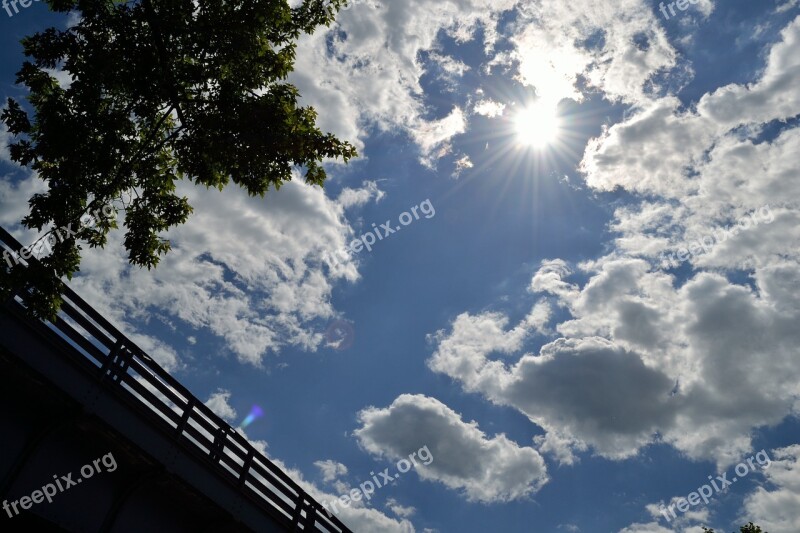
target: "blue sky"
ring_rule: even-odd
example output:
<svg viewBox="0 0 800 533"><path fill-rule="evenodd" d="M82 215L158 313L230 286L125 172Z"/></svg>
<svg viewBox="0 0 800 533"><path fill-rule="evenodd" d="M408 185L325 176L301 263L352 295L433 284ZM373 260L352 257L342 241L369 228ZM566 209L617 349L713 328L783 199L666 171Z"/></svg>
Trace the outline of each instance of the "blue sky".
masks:
<svg viewBox="0 0 800 533"><path fill-rule="evenodd" d="M196 211L188 224L169 233L174 249L154 272L129 268L119 233L105 250L88 252L72 287L131 336L219 414L237 425L256 404L266 412L245 433L322 501L334 500L425 446L434 458L338 514L356 531L480 532L489 531L699 533L703 524L726 532L751 519L772 533L800 532L798 307L800 289L797 155L800 142L800 7L797 0L729 1L699 0L665 19L656 2L622 0L579 3L550 0L456 0L446 3L370 0L343 12L332 28L301 39L293 80L307 103L319 109L321 127L357 144L362 156L347 167L332 163L324 191L298 180L261 200L232 187L222 193L182 186ZM9 17L0 10L2 97L25 94L13 81L22 58L18 40L25 34L64 22L36 3ZM45 185L10 162L5 148L0 153L0 223L26 242L37 237L19 226L28 198ZM392 227L414 207L425 214L373 246L332 265L323 258L389 221ZM728 489L681 513L682 500L717 476L735 477L735 466L763 451L750 470ZM341 345L328 333L338 325L352 332ZM669 522L660 512L672 504L677 511Z"/></svg>

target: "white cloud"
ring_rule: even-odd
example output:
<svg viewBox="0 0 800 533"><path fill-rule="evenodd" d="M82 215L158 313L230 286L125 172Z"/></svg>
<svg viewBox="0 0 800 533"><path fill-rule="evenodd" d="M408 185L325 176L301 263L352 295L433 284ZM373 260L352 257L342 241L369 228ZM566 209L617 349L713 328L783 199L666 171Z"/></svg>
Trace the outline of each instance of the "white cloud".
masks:
<svg viewBox="0 0 800 533"><path fill-rule="evenodd" d="M751 177L753 161L749 162L749 168L737 169L736 164L747 159L747 153L757 154L781 149L781 143L796 143L796 134L786 133L792 140L778 140L776 145L753 147L752 142L741 138L741 132L731 132L736 126L749 125L757 132L759 126L773 120L783 120L797 115L800 109L800 94L794 89L800 81L799 59L800 39L800 16L782 30L782 41L774 45L768 53L766 69L757 82L749 85L732 84L702 96L696 106L696 110L680 111L680 100L670 96L641 105L640 110L622 123L613 126L602 136L589 143L582 164L589 186L602 190L610 190L620 187L636 192L675 198L702 196L713 201L713 206L730 201L730 195L744 199L750 191L742 190L738 195L733 186L743 183L742 176ZM702 175L709 173L709 191L693 173ZM730 178L724 178L717 170L718 166L734 172ZM754 180L757 185L769 184L771 180ZM723 158L730 155L735 156L733 162ZM736 154L740 148L746 153Z"/></svg>
<svg viewBox="0 0 800 533"><path fill-rule="evenodd" d="M483 22L491 35L498 13L514 6L513 0L459 0L452 2L431 4L417 0L401 0L394 2L382 2L378 5L361 5L339 14L336 24L328 31L320 31L302 38L299 45L295 70L290 79L299 89L304 101L326 112L320 115L320 126L347 139L364 139L367 127L373 125L382 130L406 131L420 143L423 158L428 161L447 152L437 145L459 130L454 125L457 120L441 123L425 120L426 109L420 79L426 73L418 54L423 51L433 52L432 58L449 77L458 77L470 67L460 62L437 53L439 33L444 30L461 41L470 39L479 21ZM436 138L432 148L432 137Z"/></svg>
<svg viewBox="0 0 800 533"><path fill-rule="evenodd" d="M675 533L674 529L669 529L661 526L654 522L649 523L636 523L620 530L619 533Z"/></svg>
<svg viewBox="0 0 800 533"><path fill-rule="evenodd" d="M762 471L770 487L759 487L745 498L743 509L741 514L771 533L795 533L800 530L800 445L793 445L788 447L771 451L772 462L769 469Z"/></svg>
<svg viewBox="0 0 800 533"><path fill-rule="evenodd" d="M771 460L766 468L757 471L763 477L765 481L745 496L737 519L740 523L753 522L769 533L794 533L800 530L800 445L792 445L787 447L773 450L767 453ZM709 509L706 508L680 515L670 523L671 528L662 527L655 522L644 524L633 524L621 530L620 533L702 533L701 526L709 524ZM646 509L650 515L657 519L662 517L663 503L646 505ZM676 497L669 503L674 503L680 498Z"/></svg>
<svg viewBox="0 0 800 533"><path fill-rule="evenodd" d="M343 464L332 460L325 460L323 461L316 461L314 464L320 471L325 482L331 482L337 479L341 476L347 475L348 471L347 467Z"/></svg>
<svg viewBox="0 0 800 533"><path fill-rule="evenodd" d="M356 207L360 207L367 204L374 199L376 203L381 201L387 194L380 189L375 181L365 181L359 189L346 188L341 191L337 199L338 204L345 209Z"/></svg>
<svg viewBox="0 0 800 533"><path fill-rule="evenodd" d="M545 261L531 280L530 291L547 295L547 303L563 308L571 316L554 327L560 337L534 353L524 353L525 340L542 331L530 317L513 326L502 313L461 314L448 331L438 331L429 367L458 381L466 391L478 392L494 403L515 407L547 432L536 440L541 450L568 464L575 460L574 452L590 449L609 458L631 457L649 443L668 443L692 459L712 459L723 469L750 451L754 429L774 425L797 412L800 373L793 361L800 336L794 326L800 317L797 295L800 284L800 207L796 176L796 155L800 147L800 129L787 127L769 142L756 143L751 138L765 122L787 119L800 113L797 87L800 43L800 17L782 31L782 40L769 50L763 75L753 85L731 85L702 96L695 110L679 111L679 100L669 96L656 100L622 98L639 103L639 111L589 145L582 163L588 185L598 190L624 189L650 198L617 210L611 228L619 233L615 249L605 257L578 266L587 280L581 285L568 281L573 271L563 260ZM691 260L695 271L677 287L673 276L652 270L651 263L633 257L655 258L661 251L725 225L769 204L775 221L741 232ZM750 259L751 285L733 283L721 274L738 267Z"/></svg>
<svg viewBox="0 0 800 533"><path fill-rule="evenodd" d="M465 115L461 109L456 106L449 115L439 120L426 123L420 126L417 130L413 132L415 139L419 145L423 155L421 162L430 167L434 166L435 160L450 152L451 148L448 142L454 136L465 132L467 127L467 121Z"/></svg>
<svg viewBox="0 0 800 533"><path fill-rule="evenodd" d="M476 103L473 109L474 114L482 115L491 118L502 116L506 107L506 104L500 103L487 98Z"/></svg>
<svg viewBox="0 0 800 533"><path fill-rule="evenodd" d="M553 264L547 263L534 277L536 289L549 291L573 317L556 326L561 338L542 347L538 354L511 355L520 351L535 329L526 319L509 329L509 319L501 313L463 314L455 319L450 330L435 334L436 349L429 362L430 368L458 380L466 391L478 392L494 403L515 407L548 433L537 441L542 450L569 464L573 452L590 446L601 456L620 459L636 454L645 445L656 442L669 443L693 459L715 459L721 467L736 461L751 449L751 429L778 423L793 412L799 390L800 373L792 362L799 337L792 325L800 319L800 307L791 293L780 292L783 287L797 286L800 276L795 264L775 264L756 273L756 289L734 285L716 274L700 274L679 288L673 287L670 275L651 271L645 261L615 259L593 265L596 270L582 288L565 290L565 281L553 277Z"/></svg>
<svg viewBox="0 0 800 533"><path fill-rule="evenodd" d="M523 4L523 18L518 22L519 30L513 39L516 46L513 58L519 62L519 78L525 83L535 87L538 95L551 105L566 97L580 102L582 95L575 87L579 75L585 77L590 84L602 90L609 99L637 103L646 101L650 98L646 88L655 73L668 70L677 65L677 54L668 41L664 30L649 4L640 0L602 1L593 3L591 9L575 9L573 5L555 0L542 0Z"/></svg>
<svg viewBox="0 0 800 533"><path fill-rule="evenodd" d="M502 434L489 438L478 428L476 422L464 422L460 415L436 399L420 395L401 395L388 408L382 409L372 407L359 412L359 419L362 427L354 432L360 443L369 453L395 460L406 458L426 445L434 459L428 466L418 464L415 469L421 479L440 482L452 489L462 490L470 501L493 502L507 501L524 498L538 491L547 481L546 467L542 458L534 449L517 445Z"/></svg>
<svg viewBox="0 0 800 533"><path fill-rule="evenodd" d="M661 501L657 503L649 504L645 506L646 511L656 520L652 523L645 525L649 527L657 527L655 523L666 524L670 525L667 531L675 531L681 533L702 533L702 526L709 526L711 522L710 517L711 514L709 508L701 501L698 507L691 506L688 511L681 513L677 507L679 505L687 505L680 502L687 499L687 495L673 497L667 502ZM632 524L631 528L642 524ZM670 505L674 516L671 514L669 509ZM710 505L715 505L712 499Z"/></svg>
<svg viewBox="0 0 800 533"><path fill-rule="evenodd" d="M354 263L347 259L331 266L323 261L324 254L344 248L354 232L344 216L344 206L326 197L322 189L296 179L276 191L270 191L264 199L248 197L244 191L232 186L221 192L180 184L178 194L185 194L196 210L188 222L167 234L174 248L152 272L131 267L122 246L123 231L111 232L106 250L85 250L80 272L70 283L71 287L168 369L179 368L178 354L162 341L142 334L140 329L153 320L179 318L190 328L204 329L222 339L241 361L259 365L266 354L291 346L313 351L325 341L319 322L329 320L336 315L331 303L331 289L339 280L354 281L360 277ZM30 178L14 186L5 181L0 184L0 203L11 206L23 205L37 188L36 179ZM374 183L368 182L363 188L346 190L343 204L352 208L371 198L380 198L381 192ZM3 224L18 237L31 240L31 236L16 225L25 210L14 208L4 212Z"/></svg>
<svg viewBox="0 0 800 533"><path fill-rule="evenodd" d="M232 423L237 417L236 411L230 404L231 391L220 389L217 392L213 393L205 403L208 408L227 422Z"/></svg>
<svg viewBox="0 0 800 533"><path fill-rule="evenodd" d="M456 178L458 178L464 170L472 169L474 165L468 155L464 155L455 162L455 170L453 176Z"/></svg>
<svg viewBox="0 0 800 533"><path fill-rule="evenodd" d="M396 519L390 517L376 509L364 506L363 501L354 502L348 507L338 506L339 513L335 515L354 531L369 533L414 533L415 529L412 523L404 518ZM331 502L339 499L339 493L335 494L322 490L312 483L306 480L300 471L289 467L279 460L272 458L271 460L297 483L312 497L321 503ZM350 492L348 486L342 493Z"/></svg>
<svg viewBox="0 0 800 533"><path fill-rule="evenodd" d="M611 99L634 103L646 103L657 90L653 85L653 76L678 67L678 58L650 4L642 0L602 1L583 11L557 0L537 0L520 5L511 0L461 0L432 4L416 0L399 0L391 3L367 4L340 13L332 29L301 38L294 72L290 81L297 85L305 101L324 111L320 117L322 128L362 144L371 125L385 131L407 131L420 146L423 161L432 168L436 159L449 153L447 141L467 126L455 115L443 120L427 120L426 97L419 82L426 71L419 52L425 52L452 83L473 66L440 53L439 37L442 31L461 42L473 39L479 25L484 30L487 61L483 68L501 64L510 68L523 83L534 86L538 95L554 105L563 98L583 99L575 84L581 76ZM513 52L494 52L499 14L515 9L520 13L510 36ZM703 0L697 11L706 14L714 7L711 0ZM477 113L497 114L499 109L482 104ZM685 76L684 69L676 69L677 75Z"/></svg>
<svg viewBox="0 0 800 533"><path fill-rule="evenodd" d="M396 516L403 518L409 518L416 513L416 509L411 506L404 506L400 504L397 500L393 498L389 498L386 502L386 507L390 509Z"/></svg>
<svg viewBox="0 0 800 533"><path fill-rule="evenodd" d="M441 77L449 86L452 91L456 90L459 82L466 72L470 70L470 67L464 63L450 56L446 56L437 52L433 52L429 55L429 59L435 63L441 70Z"/></svg>
<svg viewBox="0 0 800 533"><path fill-rule="evenodd" d="M28 200L35 194L46 191L46 185L40 180L32 178L13 180L5 176L0 182L0 224L16 237L24 246L35 242L38 236L34 230L25 230L18 225L23 217L28 214L29 210ZM6 149L8 140L0 134L0 150Z"/></svg>
<svg viewBox="0 0 800 533"><path fill-rule="evenodd" d="M402 517L398 520L390 517L376 509L365 507L362 501L356 502L348 508L339 506L338 518L354 531L370 533L414 533L415 529L412 523ZM306 479L301 471L290 467L280 460L269 455L267 442L249 438L243 429L236 429L240 434L275 465L285 473L313 498L322 504L337 500L340 494L349 492L349 487L338 482L335 484L336 494L325 491ZM346 474L347 469L344 465L330 461L318 461L313 464L323 471L323 474L332 473ZM214 437L203 428L199 428L210 440ZM226 391L220 391L225 394L224 403L229 401L230 394Z"/></svg>

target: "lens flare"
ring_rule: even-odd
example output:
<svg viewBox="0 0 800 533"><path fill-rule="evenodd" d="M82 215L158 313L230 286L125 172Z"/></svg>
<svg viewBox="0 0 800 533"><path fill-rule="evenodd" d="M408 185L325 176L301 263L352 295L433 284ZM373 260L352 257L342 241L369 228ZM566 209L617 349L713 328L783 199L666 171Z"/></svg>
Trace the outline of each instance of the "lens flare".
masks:
<svg viewBox="0 0 800 533"><path fill-rule="evenodd" d="M325 338L327 342L327 346L335 350L340 351L346 350L353 346L355 338L355 330L352 323L346 320L334 320L328 327L325 333Z"/></svg>
<svg viewBox="0 0 800 533"><path fill-rule="evenodd" d="M254 421L263 416L264 412L259 406L255 405L251 408L250 412L239 427L240 429L244 429L253 423Z"/></svg>

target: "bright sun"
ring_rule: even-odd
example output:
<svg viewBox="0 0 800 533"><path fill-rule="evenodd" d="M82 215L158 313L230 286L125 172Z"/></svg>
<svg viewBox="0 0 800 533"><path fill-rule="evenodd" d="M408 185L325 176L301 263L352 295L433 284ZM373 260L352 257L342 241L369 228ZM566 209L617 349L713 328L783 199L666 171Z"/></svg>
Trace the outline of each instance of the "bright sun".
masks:
<svg viewBox="0 0 800 533"><path fill-rule="evenodd" d="M556 141L559 135L561 124L555 108L549 108L543 105L532 105L521 110L514 119L514 124L519 144L537 148L542 148Z"/></svg>

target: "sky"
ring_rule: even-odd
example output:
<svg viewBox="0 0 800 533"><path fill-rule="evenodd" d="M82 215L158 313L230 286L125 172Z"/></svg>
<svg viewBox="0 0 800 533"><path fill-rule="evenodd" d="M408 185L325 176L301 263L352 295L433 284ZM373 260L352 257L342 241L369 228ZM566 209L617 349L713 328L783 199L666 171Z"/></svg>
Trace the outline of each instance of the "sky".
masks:
<svg viewBox="0 0 800 533"><path fill-rule="evenodd" d="M241 431L321 502L340 501L334 512L355 531L392 532L700 533L703 525L729 532L751 519L771 533L800 532L800 320L800 184L796 166L800 143L800 6L797 0L685 0L672 5L642 0L559 1L555 0L361 0L340 13L335 24L300 40L292 82L319 114L320 127L356 144L361 156L346 166L330 161L325 188L306 185L300 177L260 200L231 185L223 192L181 185L195 210L188 223L166 234L174 248L153 272L128 266L120 232L111 234L107 248L88 252L71 286L221 416L237 427L256 405L264 414ZM10 17L0 10L0 97L24 97L25 89L14 84L23 35L68 22L37 2ZM0 223L25 243L37 237L19 225L31 196L45 185L9 160L6 132L0 132ZM393 482L368 491L387 469ZM416 465L399 462L415 452Z"/></svg>

